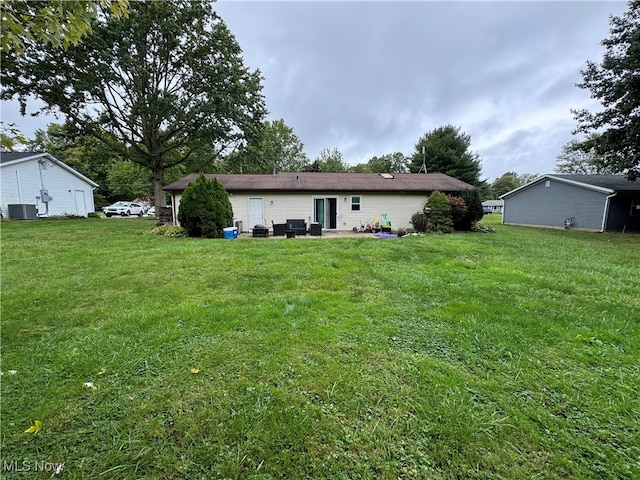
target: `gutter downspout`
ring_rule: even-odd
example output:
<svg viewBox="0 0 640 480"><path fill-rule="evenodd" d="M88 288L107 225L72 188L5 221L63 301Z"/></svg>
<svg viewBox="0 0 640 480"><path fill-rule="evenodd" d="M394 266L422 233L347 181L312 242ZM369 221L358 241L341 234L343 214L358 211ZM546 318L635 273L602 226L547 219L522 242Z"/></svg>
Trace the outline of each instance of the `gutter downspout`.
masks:
<svg viewBox="0 0 640 480"><path fill-rule="evenodd" d="M22 194L21 185L20 179L19 170L15 170L15 172L17 184L18 195L20 204L23 204Z"/></svg>
<svg viewBox="0 0 640 480"><path fill-rule="evenodd" d="M93 206L93 213L96 213L95 202L95 191L97 187L91 187L91 195ZM90 212L87 212L87 217L89 216L88 213Z"/></svg>
<svg viewBox="0 0 640 480"><path fill-rule="evenodd" d="M601 227L600 232L601 233L605 231L606 224L608 217L610 203L610 199L616 196L618 192L614 192L614 193L606 197L605 202L604 210L603 214L603 218Z"/></svg>

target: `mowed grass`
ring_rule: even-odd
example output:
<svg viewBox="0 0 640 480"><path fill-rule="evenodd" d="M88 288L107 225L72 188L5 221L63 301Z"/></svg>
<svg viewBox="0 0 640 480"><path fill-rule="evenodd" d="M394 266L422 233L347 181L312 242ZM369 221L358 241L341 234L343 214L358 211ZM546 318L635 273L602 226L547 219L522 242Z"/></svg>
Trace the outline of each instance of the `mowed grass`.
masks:
<svg viewBox="0 0 640 480"><path fill-rule="evenodd" d="M34 478L36 462L65 463L61 478L414 479L640 478L640 236L501 226L497 214L485 220L495 224L496 233L415 236L382 240L366 234L356 238L258 239L214 240L163 237L149 234L154 222L142 220L96 219L69 221L2 222L1 414L3 477ZM39 433L24 433L37 419L43 422ZM17 471L12 461L30 466L30 471Z"/></svg>

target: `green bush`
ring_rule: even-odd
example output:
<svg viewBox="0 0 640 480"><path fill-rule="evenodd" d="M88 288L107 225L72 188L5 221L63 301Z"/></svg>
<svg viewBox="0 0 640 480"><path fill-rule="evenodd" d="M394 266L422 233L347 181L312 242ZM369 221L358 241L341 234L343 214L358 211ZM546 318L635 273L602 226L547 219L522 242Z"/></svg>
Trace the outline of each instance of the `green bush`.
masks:
<svg viewBox="0 0 640 480"><path fill-rule="evenodd" d="M471 228L472 233L473 232L482 233L495 233L496 231L494 227L480 223L474 223Z"/></svg>
<svg viewBox="0 0 640 480"><path fill-rule="evenodd" d="M77 214L71 213L64 213L62 214L57 215L53 215L46 217L42 217L39 219L44 220L84 220L86 217Z"/></svg>
<svg viewBox="0 0 640 480"><path fill-rule="evenodd" d="M461 192L460 197L464 200L467 207L467 211L464 223L459 226L460 228L456 227L456 229L468 231L471 230L474 224L482 219L484 215L480 190L476 189Z"/></svg>
<svg viewBox="0 0 640 480"><path fill-rule="evenodd" d="M153 228L150 232L152 234L170 237L186 237L187 235L185 229L179 226L171 224L165 224L163 225L159 225Z"/></svg>
<svg viewBox="0 0 640 480"><path fill-rule="evenodd" d="M181 226L185 229L188 236L193 237L220 238L224 237L224 228L230 226L233 221L233 211L226 190L216 179L209 180L201 173L197 180L188 185L183 194L180 204L178 215L178 220Z"/></svg>
<svg viewBox="0 0 640 480"><path fill-rule="evenodd" d="M453 233L453 229L452 208L448 197L444 194L438 191L431 193L426 205L430 208L428 231L440 233Z"/></svg>
<svg viewBox="0 0 640 480"><path fill-rule="evenodd" d="M458 231L467 230L470 228L470 224L468 227L466 221L467 220L468 208L464 199L458 196L448 196L451 207L453 226L454 230Z"/></svg>
<svg viewBox="0 0 640 480"><path fill-rule="evenodd" d="M420 212L416 212L416 213L412 215L410 222L413 226L414 231L420 233L424 233L427 231L428 223L428 216L424 213Z"/></svg>

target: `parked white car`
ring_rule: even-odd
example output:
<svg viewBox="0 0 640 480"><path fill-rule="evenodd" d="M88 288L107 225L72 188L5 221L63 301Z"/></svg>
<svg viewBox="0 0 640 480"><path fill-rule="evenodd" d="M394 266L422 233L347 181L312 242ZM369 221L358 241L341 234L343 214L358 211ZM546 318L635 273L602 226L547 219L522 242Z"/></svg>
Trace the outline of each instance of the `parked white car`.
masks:
<svg viewBox="0 0 640 480"><path fill-rule="evenodd" d="M104 211L106 217L111 217L112 215L129 216L133 215L142 216L143 214L143 208L140 204L129 202L123 202L121 201L106 207L102 210Z"/></svg>

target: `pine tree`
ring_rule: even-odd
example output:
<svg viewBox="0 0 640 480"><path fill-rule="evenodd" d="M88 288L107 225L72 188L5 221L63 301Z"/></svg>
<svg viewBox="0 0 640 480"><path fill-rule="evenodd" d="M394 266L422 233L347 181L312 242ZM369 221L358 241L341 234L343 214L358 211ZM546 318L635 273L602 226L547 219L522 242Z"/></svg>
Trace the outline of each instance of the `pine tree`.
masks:
<svg viewBox="0 0 640 480"><path fill-rule="evenodd" d="M481 169L480 160L478 154L470 150L470 137L462 132L460 128L451 125L447 125L426 133L415 146L415 152L411 158L410 171L414 173L419 172L424 160L428 172L433 173L437 172L445 174L476 186L481 184L479 177Z"/></svg>
<svg viewBox="0 0 640 480"><path fill-rule="evenodd" d="M209 180L201 173L197 180L189 184L183 193L180 203L178 214L178 220L180 224L186 231L188 236L195 237L220 238L224 237L224 228L230 226L233 221L233 210L226 191L222 185L215 179Z"/></svg>

